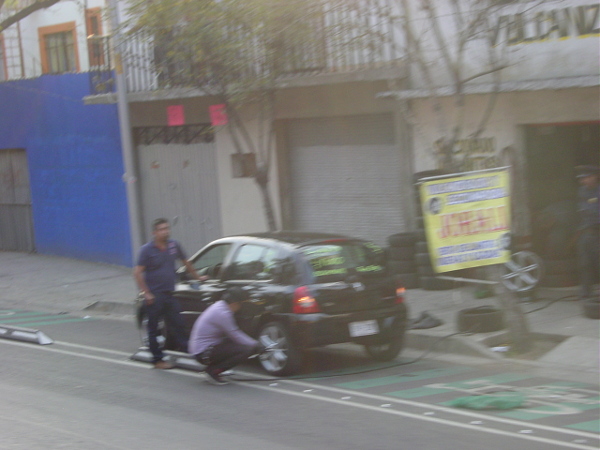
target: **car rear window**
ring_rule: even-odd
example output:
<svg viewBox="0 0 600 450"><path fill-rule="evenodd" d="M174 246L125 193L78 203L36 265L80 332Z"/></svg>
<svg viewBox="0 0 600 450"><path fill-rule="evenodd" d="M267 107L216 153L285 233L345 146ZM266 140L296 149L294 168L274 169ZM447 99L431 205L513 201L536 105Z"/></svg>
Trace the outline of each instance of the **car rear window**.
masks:
<svg viewBox="0 0 600 450"><path fill-rule="evenodd" d="M304 246L300 249L310 263L317 282L328 282L341 281L352 275L375 276L383 274L385 270L382 264L383 250L373 243L360 241L335 241Z"/></svg>

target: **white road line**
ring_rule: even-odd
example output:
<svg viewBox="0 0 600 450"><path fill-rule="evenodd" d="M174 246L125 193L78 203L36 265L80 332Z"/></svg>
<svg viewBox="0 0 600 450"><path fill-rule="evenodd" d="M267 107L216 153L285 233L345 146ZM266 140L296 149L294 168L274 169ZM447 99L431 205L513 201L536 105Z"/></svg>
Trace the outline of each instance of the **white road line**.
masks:
<svg viewBox="0 0 600 450"><path fill-rule="evenodd" d="M440 418L375 406L367 405L351 401L324 397L311 393L277 389L272 386L266 386L245 382L235 382L252 388L301 397L388 414L397 415L410 418L443 424L451 426L502 435L583 450L598 450L598 448L585 445L524 434L517 433L458 422ZM486 420L559 433L568 434L598 439L598 435L574 430L547 426L467 412L434 405L369 394L292 380L278 380L279 382L326 391L346 394L390 403L404 404L430 409L435 409L450 413L480 418L484 417ZM150 369L152 366L130 361L124 361L103 357L85 354L44 346L34 345L17 341L0 340L1 343L46 351L132 367ZM193 377L198 377L197 373L180 370L174 370L175 374ZM256 374L241 372L237 372L246 376L256 376ZM93 349L97 348L87 347Z"/></svg>
<svg viewBox="0 0 600 450"><path fill-rule="evenodd" d="M401 416L461 428L517 438L576 449L587 450L598 450L598 448L584 445L524 434L490 428L479 425L474 425L443 419L400 411L376 406L366 405L345 400L321 397L315 394L274 389L268 386L244 384L245 386L295 396L313 399L341 405L354 407L382 413ZM555 429L561 431L563 429Z"/></svg>
<svg viewBox="0 0 600 450"><path fill-rule="evenodd" d="M492 420L501 423L522 426L526 424L528 428L535 428L540 430L553 431L559 430L567 434L597 439L600 437L596 434L577 430L559 428L538 424L534 424L517 420L499 417L479 414L459 409L450 408L445 406L418 402L390 397L364 393L359 391L348 390L334 387L318 385L294 380L284 380L285 383L293 384L302 387L317 388L346 395L352 395L384 402L392 402L398 404L426 408L452 414L476 418L484 417L488 420Z"/></svg>
<svg viewBox="0 0 600 450"><path fill-rule="evenodd" d="M138 363L133 361L119 360L106 357L91 355L64 350L47 346L37 345L16 341L4 340L0 340L0 343L18 346L45 351L90 359L133 367L149 369L153 366Z"/></svg>
<svg viewBox="0 0 600 450"><path fill-rule="evenodd" d="M127 357L131 356L132 352L125 352L108 349L89 346L61 341L54 341L54 344L58 344L57 345L93 351L121 356L125 356Z"/></svg>

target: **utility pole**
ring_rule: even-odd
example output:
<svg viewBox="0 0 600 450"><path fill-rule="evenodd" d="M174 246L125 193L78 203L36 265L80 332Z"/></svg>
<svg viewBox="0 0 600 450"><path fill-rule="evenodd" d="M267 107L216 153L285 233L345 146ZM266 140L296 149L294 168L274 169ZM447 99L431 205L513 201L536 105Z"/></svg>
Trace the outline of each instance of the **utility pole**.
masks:
<svg viewBox="0 0 600 450"><path fill-rule="evenodd" d="M141 245L141 225L134 154L127 96L127 92L125 68L122 59L122 52L123 39L120 28L120 22L118 4L118 0L108 0L109 11L111 20L112 43L115 65L115 84L122 153L125 172L122 177L126 187L130 232L132 261L135 265L136 255Z"/></svg>

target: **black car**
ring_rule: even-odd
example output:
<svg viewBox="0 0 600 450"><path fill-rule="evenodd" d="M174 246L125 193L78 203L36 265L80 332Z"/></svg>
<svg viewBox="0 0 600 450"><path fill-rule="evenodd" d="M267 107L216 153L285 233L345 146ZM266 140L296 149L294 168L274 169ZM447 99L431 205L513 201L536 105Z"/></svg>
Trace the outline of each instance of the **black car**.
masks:
<svg viewBox="0 0 600 450"><path fill-rule="evenodd" d="M352 342L363 345L370 356L379 360L390 360L396 357L402 348L407 320L407 308L404 302L404 288L386 269L385 252L372 242L340 235L300 232L271 232L221 238L211 243L192 256L190 260L200 275L209 278L201 282L187 278L184 268L178 271L180 278L174 295L179 299L188 336L195 320L208 306L218 300L227 287L237 285L249 290L251 297L236 314L237 321L243 331L266 344L273 344L276 349L261 356L260 361L264 369L272 375L284 375L296 372L301 367L303 349L337 343ZM167 329L165 346L172 349Z"/></svg>

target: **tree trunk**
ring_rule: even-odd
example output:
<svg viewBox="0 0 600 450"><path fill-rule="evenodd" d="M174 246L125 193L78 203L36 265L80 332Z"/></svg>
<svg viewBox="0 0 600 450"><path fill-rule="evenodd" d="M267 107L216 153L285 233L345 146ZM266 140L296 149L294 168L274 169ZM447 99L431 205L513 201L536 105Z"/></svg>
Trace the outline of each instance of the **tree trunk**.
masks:
<svg viewBox="0 0 600 450"><path fill-rule="evenodd" d="M258 165L255 180L259 187L263 200L263 206L266 219L269 231L276 231L277 229L275 217L270 194L268 187L269 178L268 177L268 167L262 163Z"/></svg>
<svg viewBox="0 0 600 450"><path fill-rule="evenodd" d="M519 353L524 353L530 350L532 345L532 341L530 333L528 321L523 311L520 306L518 296L514 293L508 290L501 281L502 273L502 265L496 265L492 267L493 278L498 284L498 290L497 297L504 314L505 324L506 322L512 341L512 349Z"/></svg>

